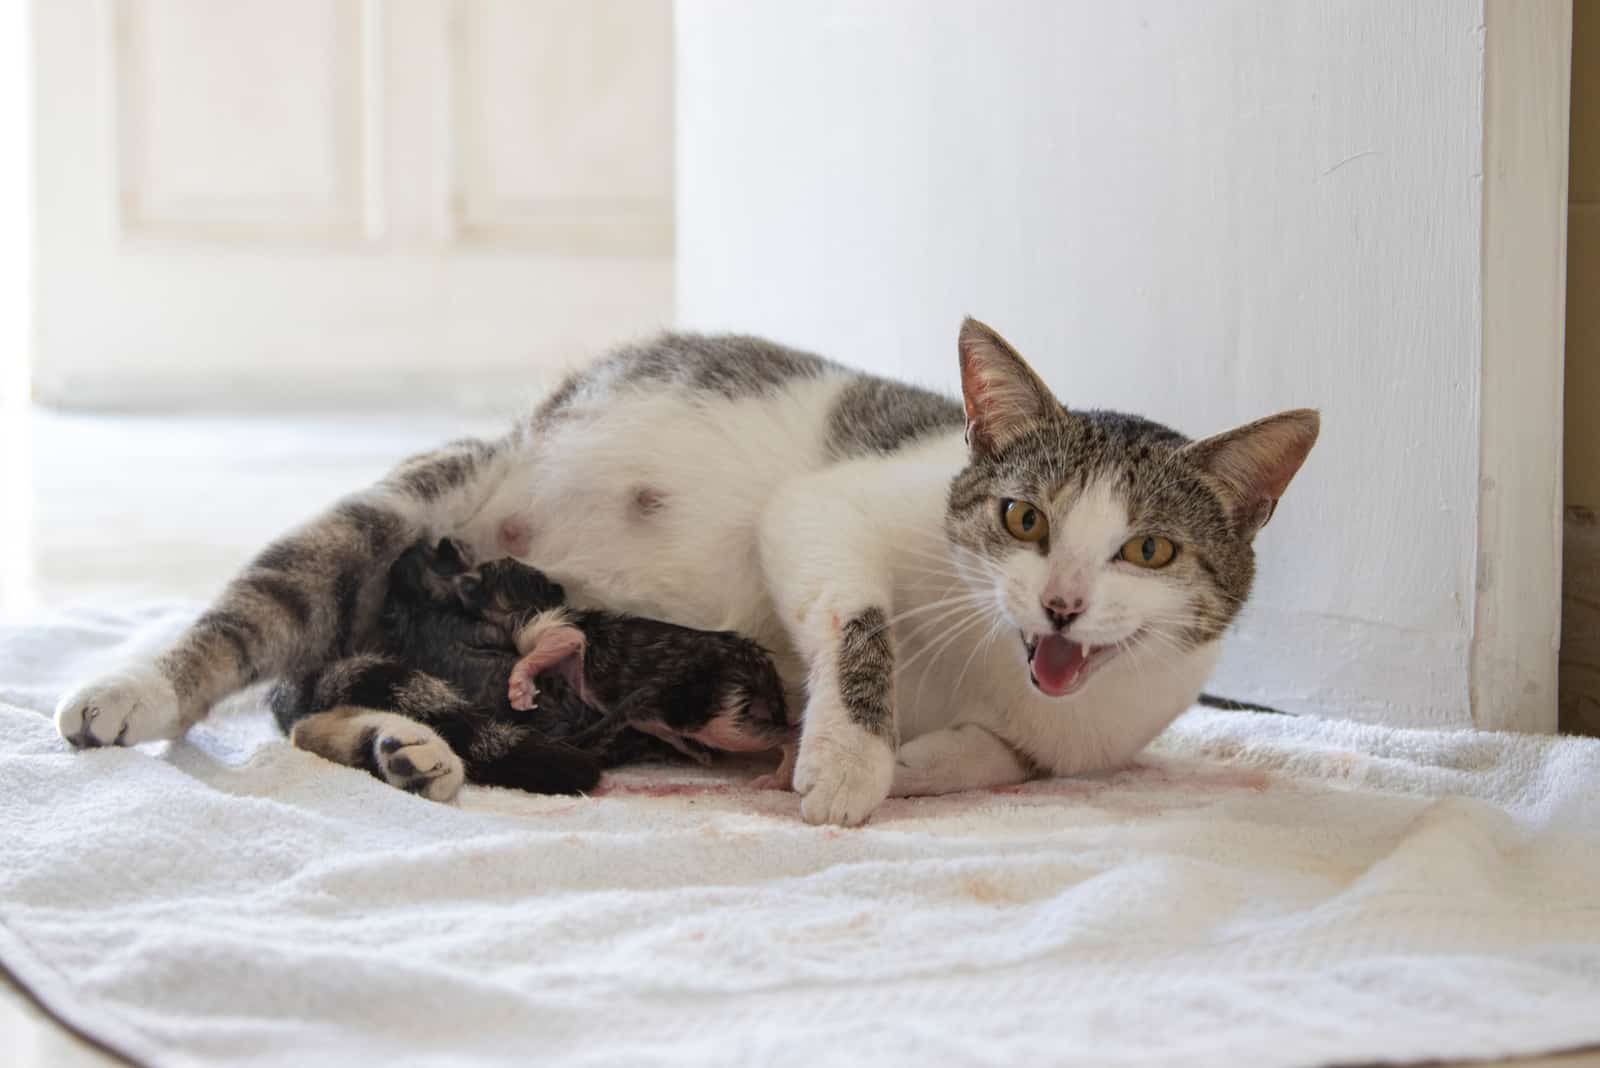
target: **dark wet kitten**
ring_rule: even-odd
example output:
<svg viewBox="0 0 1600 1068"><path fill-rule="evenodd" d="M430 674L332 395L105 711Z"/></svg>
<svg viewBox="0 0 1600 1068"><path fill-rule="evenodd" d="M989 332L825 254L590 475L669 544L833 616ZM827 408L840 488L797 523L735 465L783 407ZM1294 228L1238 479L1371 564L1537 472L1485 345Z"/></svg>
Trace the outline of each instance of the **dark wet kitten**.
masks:
<svg viewBox="0 0 1600 1068"><path fill-rule="evenodd" d="M791 737L782 682L769 654L758 644L731 631L702 631L665 622L599 610L565 608L564 590L539 571L506 557L455 577L453 588L466 612L514 637L516 648L523 654L510 673L506 691L514 710L550 709L550 687L559 682L588 706L605 710L605 721L592 728L630 729L658 738L699 759L709 750L756 753L782 747ZM461 555L459 547L441 543L440 554Z"/></svg>
<svg viewBox="0 0 1600 1068"><path fill-rule="evenodd" d="M593 788L604 767L667 755L671 748L705 761L711 749L771 749L787 738L786 710L776 672L761 647L734 634L705 632L609 613L563 612L564 590L538 571L510 560L471 570L461 546L448 541L411 546L391 568L375 652L344 660L275 693L274 709L297 745L366 769L394 784L432 796L458 788L451 762L429 749L426 738L407 740L403 724L372 717L402 717L429 725L464 760L466 780L548 793L570 793ZM509 697L513 677L523 680L520 699ZM366 726L352 732L352 721L364 717ZM523 651L514 642L525 631Z"/></svg>

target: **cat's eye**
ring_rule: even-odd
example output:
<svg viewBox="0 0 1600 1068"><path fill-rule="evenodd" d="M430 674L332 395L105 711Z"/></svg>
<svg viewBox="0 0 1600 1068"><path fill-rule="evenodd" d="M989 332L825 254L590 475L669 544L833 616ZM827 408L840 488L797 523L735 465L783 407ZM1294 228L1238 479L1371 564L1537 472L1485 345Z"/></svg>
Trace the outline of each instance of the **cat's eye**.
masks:
<svg viewBox="0 0 1600 1068"><path fill-rule="evenodd" d="M1024 501L1007 499L1002 502L1002 520L1008 532L1016 539L1027 542L1039 542L1047 535L1049 526L1046 516L1036 506Z"/></svg>
<svg viewBox="0 0 1600 1068"><path fill-rule="evenodd" d="M1172 541L1159 535L1141 535L1130 539L1124 543L1119 554L1122 559L1137 566L1148 569L1159 569L1168 565L1174 558L1177 549Z"/></svg>

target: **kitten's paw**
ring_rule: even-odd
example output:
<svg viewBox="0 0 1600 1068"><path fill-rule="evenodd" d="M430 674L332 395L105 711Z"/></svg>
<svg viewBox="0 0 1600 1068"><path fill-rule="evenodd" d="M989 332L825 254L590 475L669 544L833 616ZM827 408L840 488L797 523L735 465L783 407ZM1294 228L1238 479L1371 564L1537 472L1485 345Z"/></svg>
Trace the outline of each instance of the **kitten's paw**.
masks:
<svg viewBox="0 0 1600 1068"><path fill-rule="evenodd" d="M537 707L539 691L535 683L535 676L530 672L514 669L508 683L508 700L513 708L520 711L531 711Z"/></svg>
<svg viewBox="0 0 1600 1068"><path fill-rule="evenodd" d="M775 773L765 773L750 780L747 785L750 789L760 791L791 791L793 787L792 778L787 780Z"/></svg>
<svg viewBox="0 0 1600 1068"><path fill-rule="evenodd" d="M373 740L373 758L383 778L391 785L411 793L417 793L431 800L445 802L455 798L465 779L464 764L450 747L429 728L397 716L395 722L377 730Z"/></svg>
<svg viewBox="0 0 1600 1068"><path fill-rule="evenodd" d="M175 738L183 733L178 697L170 681L153 663L142 663L129 666L100 678L71 692L58 703L55 718L58 732L75 747L88 748L110 745L127 746L153 740Z"/></svg>
<svg viewBox="0 0 1600 1068"><path fill-rule="evenodd" d="M802 817L811 824L857 825L865 821L887 796L893 780L895 761L893 749L884 739L852 724L841 724L815 731L803 738L794 773L794 789L802 795Z"/></svg>
<svg viewBox="0 0 1600 1068"><path fill-rule="evenodd" d="M758 776L749 783L750 788L760 790L794 791L795 787L795 772L798 744L791 742L782 746L782 756L779 766L772 772Z"/></svg>

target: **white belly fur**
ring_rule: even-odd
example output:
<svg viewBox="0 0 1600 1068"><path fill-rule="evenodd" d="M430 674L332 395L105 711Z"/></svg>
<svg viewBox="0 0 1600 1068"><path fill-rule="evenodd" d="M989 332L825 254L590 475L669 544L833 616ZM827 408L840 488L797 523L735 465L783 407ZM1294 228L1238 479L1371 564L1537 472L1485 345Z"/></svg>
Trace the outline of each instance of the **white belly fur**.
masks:
<svg viewBox="0 0 1600 1068"><path fill-rule="evenodd" d="M773 491L788 479L826 464L827 411L847 379L833 377L796 384L773 396L738 399L701 398L687 404L682 393L658 392L610 397L603 408L576 412L551 424L532 449L526 483L503 490L484 512L488 523L516 514L528 525L528 548L521 556L566 585L572 603L642 614L697 628L737 630L786 655L788 640L772 611L761 576L757 536L758 520ZM659 504L647 513L638 505L641 489L654 494Z"/></svg>

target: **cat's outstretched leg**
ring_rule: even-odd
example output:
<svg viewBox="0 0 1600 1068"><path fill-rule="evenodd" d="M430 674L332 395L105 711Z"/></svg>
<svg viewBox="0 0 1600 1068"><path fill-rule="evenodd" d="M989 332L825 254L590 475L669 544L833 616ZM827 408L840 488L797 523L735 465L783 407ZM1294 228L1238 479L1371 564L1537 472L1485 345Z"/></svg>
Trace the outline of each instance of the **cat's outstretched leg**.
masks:
<svg viewBox="0 0 1600 1068"><path fill-rule="evenodd" d="M850 498L855 490L848 471L837 469L787 486L763 516L761 549L764 570L777 607L797 647L809 663L808 693L793 781L806 822L854 825L864 822L888 794L893 778L898 733L894 700L895 651L889 623L892 577L865 516L873 513Z"/></svg>
<svg viewBox="0 0 1600 1068"><path fill-rule="evenodd" d="M600 777L600 765L592 754L547 738L524 725L506 721L473 704L446 681L410 667L392 657L364 654L334 662L322 670L275 686L268 697L275 716L293 744L330 760L366 770L394 786L440 801L454 798L463 780L524 789L532 792L570 794L594 788Z"/></svg>
<svg viewBox="0 0 1600 1068"><path fill-rule="evenodd" d="M360 655L340 660L317 672L275 685L267 697L278 723L294 745L340 764L364 770L396 787L444 802L453 798L467 776L461 753L472 743L480 718L450 685L382 655Z"/></svg>
<svg viewBox="0 0 1600 1068"><path fill-rule="evenodd" d="M869 607L847 617L835 612L834 639L818 643L812 656L811 693L807 703L793 779L794 790L802 795L802 814L807 822L854 825L864 822L888 794L892 782L897 735L893 699L894 649L883 608Z"/></svg>
<svg viewBox="0 0 1600 1068"><path fill-rule="evenodd" d="M206 715L214 702L260 679L306 673L360 648L381 604L387 568L405 547L420 537L463 533L524 457L525 438L516 435L495 443L467 439L404 462L376 486L347 498L306 525L273 543L230 583L215 603L162 655L95 679L64 696L55 715L59 732L76 746L124 745L177 736Z"/></svg>
<svg viewBox="0 0 1600 1068"><path fill-rule="evenodd" d="M897 755L891 797L934 795L1021 783L1032 777L1033 771L1016 750L988 730L976 724L963 724L922 735L903 745Z"/></svg>
<svg viewBox="0 0 1600 1068"><path fill-rule="evenodd" d="M353 706L342 706L300 718L290 730L290 740L295 746L346 766L362 769L398 788L441 802L453 799L466 779L465 763L433 728L401 714Z"/></svg>

